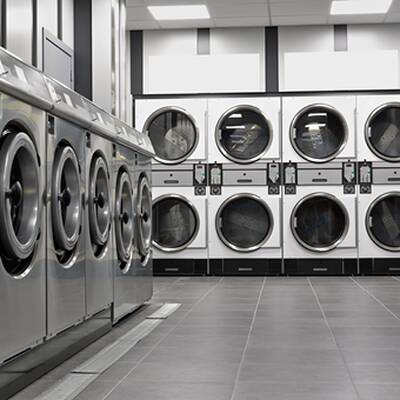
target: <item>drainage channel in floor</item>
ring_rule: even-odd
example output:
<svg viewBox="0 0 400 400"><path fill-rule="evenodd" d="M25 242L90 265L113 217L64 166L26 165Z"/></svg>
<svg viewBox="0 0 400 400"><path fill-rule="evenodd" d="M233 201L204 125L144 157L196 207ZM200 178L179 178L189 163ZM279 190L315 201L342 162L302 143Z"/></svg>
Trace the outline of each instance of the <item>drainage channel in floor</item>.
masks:
<svg viewBox="0 0 400 400"><path fill-rule="evenodd" d="M34 398L34 400L71 400L78 396L81 392L110 367L132 349L135 345L149 334L160 324L178 309L181 304L173 303L169 303L162 306L138 325L129 331L114 342L107 346L101 351L77 367L45 392Z"/></svg>

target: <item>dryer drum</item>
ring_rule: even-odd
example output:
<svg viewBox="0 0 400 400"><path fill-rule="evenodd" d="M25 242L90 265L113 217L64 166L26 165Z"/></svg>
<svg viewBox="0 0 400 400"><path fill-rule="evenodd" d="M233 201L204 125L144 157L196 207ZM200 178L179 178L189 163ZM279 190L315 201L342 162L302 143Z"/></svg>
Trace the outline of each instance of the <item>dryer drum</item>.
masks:
<svg viewBox="0 0 400 400"><path fill-rule="evenodd" d="M347 143L348 133L347 123L341 114L334 108L328 105L320 104L316 104L307 107L300 111L295 117L290 128L290 139L296 152L305 159L312 162L326 162L335 158L343 149Z"/></svg>
<svg viewBox="0 0 400 400"><path fill-rule="evenodd" d="M400 192L391 192L378 197L370 206L366 215L366 223L367 231L372 240L380 247L386 250L393 251L400 251Z"/></svg>
<svg viewBox="0 0 400 400"><path fill-rule="evenodd" d="M377 108L370 116L366 124L365 133L366 142L373 153L383 160L396 162L400 161L400 103L389 103Z"/></svg>
<svg viewBox="0 0 400 400"><path fill-rule="evenodd" d="M145 124L144 131L148 132L151 141L156 154L156 158L159 162L167 164L177 164L186 160L193 152L196 148L199 138L199 133L198 128L194 119L188 112L183 109L176 107L166 107L158 110L149 117Z"/></svg>
<svg viewBox="0 0 400 400"><path fill-rule="evenodd" d="M52 193L52 211L53 233L54 239L56 246L59 250L71 252L75 248L80 236L82 208L81 193L81 182L79 164L77 157L73 149L69 146L65 146L57 149L54 161L53 170Z"/></svg>
<svg viewBox="0 0 400 400"><path fill-rule="evenodd" d="M111 223L110 196L110 187L108 169L105 159L102 156L98 155L93 158L90 171L89 207L90 231L92 240L95 245L104 246L108 240Z"/></svg>
<svg viewBox="0 0 400 400"><path fill-rule="evenodd" d="M312 251L319 252L324 252L332 250L338 246L344 239L348 231L349 225L349 217L347 212L342 203L335 197L326 193L316 193L305 197L297 204L291 215L291 226L292 232L298 242L304 247Z"/></svg>
<svg viewBox="0 0 400 400"><path fill-rule="evenodd" d="M115 219L116 241L118 256L123 263L129 263L133 256L134 236L134 217L133 194L132 184L128 174L126 171L121 171L118 176L117 180L116 195L116 215Z"/></svg>
<svg viewBox="0 0 400 400"><path fill-rule="evenodd" d="M40 189L40 180L39 163L35 146L29 136L22 132L16 134L10 132L1 143L0 156L0 175L1 179L0 190L0 223L3 231L0 236L1 248L4 255L10 259L23 260L29 257L33 253L40 229L40 212L42 205Z"/></svg>
<svg viewBox="0 0 400 400"><path fill-rule="evenodd" d="M237 106L227 111L220 119L217 124L216 133L216 143L221 152L230 160L239 163L250 163L255 161L262 157L268 149L272 140L272 128L269 122L262 112L258 108L251 106Z"/></svg>
<svg viewBox="0 0 400 400"><path fill-rule="evenodd" d="M139 180L138 195L137 205L138 209L137 211L139 232L138 243L140 254L143 256L147 256L150 251L152 239L152 197L150 187L146 178L143 174Z"/></svg>
<svg viewBox="0 0 400 400"><path fill-rule="evenodd" d="M242 252L250 252L259 249L267 241L271 234L273 229L273 218L270 210L267 204L259 197L254 194L236 194L228 199L220 206L216 216L216 229L219 237L224 244L235 251Z"/></svg>
<svg viewBox="0 0 400 400"><path fill-rule="evenodd" d="M155 247L165 252L174 252L184 250L191 244L198 234L200 223L199 215L194 205L187 199L180 195L171 194L159 197L153 203L153 214L152 221L153 243Z"/></svg>

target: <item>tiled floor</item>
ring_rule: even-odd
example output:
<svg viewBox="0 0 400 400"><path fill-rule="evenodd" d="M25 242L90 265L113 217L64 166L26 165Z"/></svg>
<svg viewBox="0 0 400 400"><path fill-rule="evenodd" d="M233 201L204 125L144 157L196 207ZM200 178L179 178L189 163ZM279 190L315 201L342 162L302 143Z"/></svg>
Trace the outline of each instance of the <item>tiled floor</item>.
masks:
<svg viewBox="0 0 400 400"><path fill-rule="evenodd" d="M400 280L392 277L371 278L156 278L156 293L152 302L180 302L183 306L76 398L80 400L341 400L400 400ZM30 399L60 376L63 366L17 396L15 400ZM122 326L88 350L88 354L117 336L126 328ZM133 321L126 321L126 326L132 325ZM70 360L71 365L78 360Z"/></svg>

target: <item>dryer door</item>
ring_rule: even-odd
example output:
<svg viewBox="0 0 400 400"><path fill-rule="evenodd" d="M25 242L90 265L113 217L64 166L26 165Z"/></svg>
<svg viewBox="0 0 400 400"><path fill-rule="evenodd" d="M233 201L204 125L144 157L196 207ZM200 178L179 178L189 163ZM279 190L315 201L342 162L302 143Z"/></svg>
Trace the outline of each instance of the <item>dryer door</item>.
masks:
<svg viewBox="0 0 400 400"><path fill-rule="evenodd" d="M232 161L239 163L251 163L261 158L267 151L271 143L273 134L271 125L260 109L252 106L244 105L235 107L227 111L220 119L217 124L216 131L216 143L223 155Z"/></svg>
<svg viewBox="0 0 400 400"><path fill-rule="evenodd" d="M309 161L314 162L326 162L331 160L337 156L343 149L347 143L348 135L348 129L347 124L343 116L334 108L328 105L322 104L315 104L307 107L300 111L295 117L290 128L290 138L293 146L300 156Z"/></svg>
<svg viewBox="0 0 400 400"><path fill-rule="evenodd" d="M151 190L147 179L143 174L139 180L138 192L137 205L138 227L139 235L138 239L138 243L139 251L142 257L146 258L150 254L152 239L152 199Z"/></svg>
<svg viewBox="0 0 400 400"><path fill-rule="evenodd" d="M391 192L378 197L370 206L367 212L365 221L368 234L375 243L380 247L386 250L393 251L400 251L400 192Z"/></svg>
<svg viewBox="0 0 400 400"><path fill-rule="evenodd" d="M383 105L375 110L369 117L365 127L365 135L366 141L371 151L377 155L381 159L394 162L400 161L400 103L389 103Z"/></svg>
<svg viewBox="0 0 400 400"><path fill-rule="evenodd" d="M224 244L235 251L242 252L247 252L254 251L262 247L271 235L273 228L273 219L272 214L267 204L258 196L251 194L237 194L227 199L220 207L216 216L216 229L219 237Z"/></svg>
<svg viewBox="0 0 400 400"><path fill-rule="evenodd" d="M3 263L7 271L12 275L21 275L28 272L29 263L20 262L27 259L33 254L40 230L40 220L42 205L41 188L39 168L39 161L35 146L29 136L25 133L4 132L5 137L0 144L0 224L2 231L0 236L1 252L4 257Z"/></svg>
<svg viewBox="0 0 400 400"><path fill-rule="evenodd" d="M153 203L153 215L152 219L153 243L160 250L166 252L175 252L183 250L189 247L191 243L195 240L199 231L200 221L198 212L194 205L186 198L180 195L170 194L157 198Z"/></svg>
<svg viewBox="0 0 400 400"><path fill-rule="evenodd" d="M116 209L115 220L116 242L117 251L119 260L124 264L129 264L133 257L134 235L134 214L133 191L132 184L128 173L123 170L118 173L116 192L116 203L115 205Z"/></svg>
<svg viewBox="0 0 400 400"><path fill-rule="evenodd" d="M291 226L292 232L298 242L306 249L316 252L327 252L339 246L345 238L349 229L349 218L348 213L342 202L332 195L325 193L313 193L300 201L295 207L291 216Z"/></svg>
<svg viewBox="0 0 400 400"><path fill-rule="evenodd" d="M109 237L111 222L111 207L110 184L110 178L107 164L102 155L95 155L92 160L90 168L89 189L89 210L90 232L91 240L93 245L100 246L106 245Z"/></svg>
<svg viewBox="0 0 400 400"><path fill-rule="evenodd" d="M148 132L150 138L158 161L165 164L177 164L182 162L190 156L196 148L199 140L199 131L196 123L193 117L185 110L177 107L167 107L159 110L152 114L145 123L144 131Z"/></svg>
<svg viewBox="0 0 400 400"><path fill-rule="evenodd" d="M56 149L53 167L51 207L52 211L53 237L57 250L68 253L74 250L80 237L82 208L82 203L81 180L79 162L77 157L73 149L69 145Z"/></svg>

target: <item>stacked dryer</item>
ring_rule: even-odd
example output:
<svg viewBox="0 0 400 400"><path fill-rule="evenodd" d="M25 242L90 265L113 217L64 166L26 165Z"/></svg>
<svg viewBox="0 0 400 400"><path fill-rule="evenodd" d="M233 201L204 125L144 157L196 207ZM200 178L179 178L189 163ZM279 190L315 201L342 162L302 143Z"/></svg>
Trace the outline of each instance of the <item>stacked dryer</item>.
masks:
<svg viewBox="0 0 400 400"><path fill-rule="evenodd" d="M400 96L386 95L375 96L367 95L357 97L357 128L360 182L359 201L359 261L361 274L400 274L400 191L399 187L400 177Z"/></svg>
<svg viewBox="0 0 400 400"><path fill-rule="evenodd" d="M284 272L290 274L355 274L357 270L357 212L356 167L355 112L356 103L354 96L333 96L282 98L283 114L283 125L282 129L283 145L284 181L283 216L284 246Z"/></svg>
<svg viewBox="0 0 400 400"><path fill-rule="evenodd" d="M214 98L208 100L209 164L209 182L210 186L209 205L209 254L211 274L248 275L254 274L261 275L281 273L281 201L280 178L280 98Z"/></svg>
<svg viewBox="0 0 400 400"><path fill-rule="evenodd" d="M156 160L153 164L153 235L154 255L153 268L155 274L205 274L207 270L207 208L206 175L207 145L206 124L207 100L199 98L193 99L136 100L136 127L148 134L156 154Z"/></svg>

